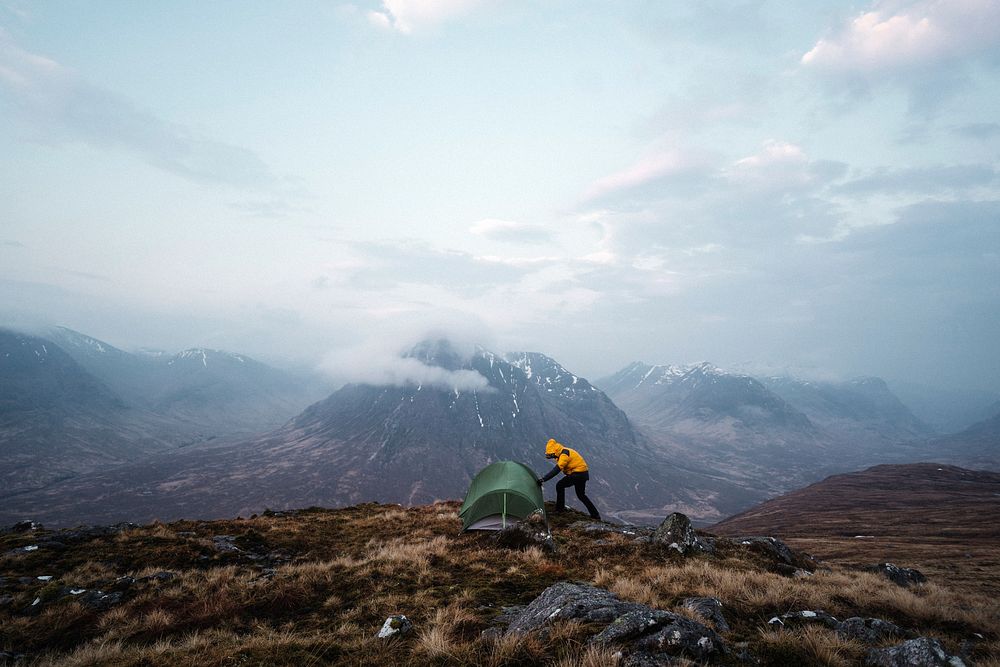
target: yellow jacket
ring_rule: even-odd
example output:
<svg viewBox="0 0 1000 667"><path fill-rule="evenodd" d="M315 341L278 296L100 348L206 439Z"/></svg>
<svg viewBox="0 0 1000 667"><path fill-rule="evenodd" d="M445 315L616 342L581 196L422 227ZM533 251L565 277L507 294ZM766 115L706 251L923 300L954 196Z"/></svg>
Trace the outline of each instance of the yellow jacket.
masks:
<svg viewBox="0 0 1000 667"><path fill-rule="evenodd" d="M553 439L549 439L546 445L546 458L556 458L559 469L566 475L577 473L585 472L589 470L588 466L583 458L578 452L559 443Z"/></svg>

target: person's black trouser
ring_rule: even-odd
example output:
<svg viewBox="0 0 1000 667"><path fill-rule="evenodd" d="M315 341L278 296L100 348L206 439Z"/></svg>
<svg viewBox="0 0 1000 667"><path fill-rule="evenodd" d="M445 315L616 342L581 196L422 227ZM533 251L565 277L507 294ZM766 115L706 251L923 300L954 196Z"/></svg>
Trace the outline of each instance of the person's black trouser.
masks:
<svg viewBox="0 0 1000 667"><path fill-rule="evenodd" d="M557 482L556 488L557 492L556 507L556 512L565 510L565 491L567 487L573 486L578 498L586 507L591 517L600 521L600 514L590 499L586 496L585 491L586 484L589 479L589 472L581 472L566 475Z"/></svg>

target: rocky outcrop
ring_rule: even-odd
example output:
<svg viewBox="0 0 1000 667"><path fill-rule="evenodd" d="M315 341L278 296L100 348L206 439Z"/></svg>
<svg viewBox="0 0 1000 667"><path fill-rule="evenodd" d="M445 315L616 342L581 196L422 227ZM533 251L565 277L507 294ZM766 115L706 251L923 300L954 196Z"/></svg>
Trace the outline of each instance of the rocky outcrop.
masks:
<svg viewBox="0 0 1000 667"><path fill-rule="evenodd" d="M679 614L646 608L628 612L616 619L600 633L591 639L595 644L616 644L628 646L630 655L644 654L652 658L664 656L684 656L700 661L705 661L721 656L725 651L723 641L716 632L697 622Z"/></svg>
<svg viewBox="0 0 1000 667"><path fill-rule="evenodd" d="M652 543L661 544L683 555L695 553L714 553L714 547L706 540L698 536L695 532L688 517L681 513L676 512L667 516L654 532L651 537Z"/></svg>
<svg viewBox="0 0 1000 667"><path fill-rule="evenodd" d="M645 605L623 601L611 592L580 582L560 582L548 588L513 618L505 634L510 635L539 631L544 633L552 621L575 619L590 623L602 623L606 627L590 639L594 644L621 646L625 658L622 664L637 665L670 664L671 656L684 656L701 661L709 660L725 654L724 642L715 631L683 615L651 608Z"/></svg>
<svg viewBox="0 0 1000 667"><path fill-rule="evenodd" d="M776 538L768 536L744 536L732 538L733 543L741 546L753 548L763 552L780 562L790 566L795 565L796 561L795 553L782 541Z"/></svg>
<svg viewBox="0 0 1000 667"><path fill-rule="evenodd" d="M925 637L919 637L890 648L871 649L866 656L864 664L868 667L965 667L966 663L958 656L949 654L942 646L938 640Z"/></svg>
<svg viewBox="0 0 1000 667"><path fill-rule="evenodd" d="M822 610L802 610L793 612L786 613L779 616L772 617L768 622L770 626L778 628L792 627L813 624L820 624L832 629L836 629L840 623L835 617Z"/></svg>
<svg viewBox="0 0 1000 667"><path fill-rule="evenodd" d="M869 567L868 571L874 572L880 574L899 586L906 587L916 584L921 584L927 582L926 578L920 571L915 569L902 567L887 562L874 565Z"/></svg>
<svg viewBox="0 0 1000 667"><path fill-rule="evenodd" d="M898 638L902 639L913 635L911 633L890 622L875 618L851 617L841 622L836 628L836 635L842 639L859 641L866 644L875 644L890 639Z"/></svg>
<svg viewBox="0 0 1000 667"><path fill-rule="evenodd" d="M611 592L580 582L559 582L545 590L534 600L511 622L506 634L526 633L539 630L555 620L579 619L586 622L598 622L609 623L629 611L644 608L640 604L624 602Z"/></svg>
<svg viewBox="0 0 1000 667"><path fill-rule="evenodd" d="M718 631L723 632L728 632L730 628L722 612L722 603L718 598L710 597L693 597L682 600L682 606L698 615L700 617L711 622Z"/></svg>

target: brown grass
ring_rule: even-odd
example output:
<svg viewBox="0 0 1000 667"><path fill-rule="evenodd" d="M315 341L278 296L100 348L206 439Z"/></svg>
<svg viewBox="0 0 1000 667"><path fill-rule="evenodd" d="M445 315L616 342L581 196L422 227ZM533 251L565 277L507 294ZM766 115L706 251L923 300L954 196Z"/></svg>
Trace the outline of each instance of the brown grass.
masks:
<svg viewBox="0 0 1000 667"><path fill-rule="evenodd" d="M789 578L775 572L761 555L736 547L720 547L717 557L686 559L655 546L579 532L566 527L579 516L561 516L553 521L560 551L553 556L536 548L510 552L493 546L490 534L460 534L455 503L405 509L370 504L336 511L309 510L293 516L146 526L57 551L0 559L0 575L11 581L43 570L57 578L47 588L42 582L8 587L16 602L0 609L0 649L26 653L39 665L314 665L337 664L380 665L614 665L615 648L589 646L586 641L596 628L575 622L554 623L547 636L482 638L502 606L528 603L546 587L560 580L588 580L627 599L693 616L678 605L687 596L718 596L732 630L723 637L732 645L742 641L763 664L856 665L865 647L839 640L829 629L813 627L773 631L765 625L770 616L801 609L823 609L840 618L856 615L880 617L943 640L952 651L974 631L986 636L973 656L977 664L997 665L1000 616L993 598L936 582L904 590L877 576L838 566L809 578ZM98 613L69 598L48 603L34 616L19 613L37 594L63 586L106 587L125 574L137 579L166 569L177 573L173 580L136 582L125 603ZM416 628L410 636L383 642L375 636L388 614L406 613ZM223 554L212 549L212 535L234 535L243 552ZM282 553L289 562L269 565L250 555ZM21 544L25 537L0 536L0 553ZM264 567L274 567L274 576L262 576Z"/></svg>

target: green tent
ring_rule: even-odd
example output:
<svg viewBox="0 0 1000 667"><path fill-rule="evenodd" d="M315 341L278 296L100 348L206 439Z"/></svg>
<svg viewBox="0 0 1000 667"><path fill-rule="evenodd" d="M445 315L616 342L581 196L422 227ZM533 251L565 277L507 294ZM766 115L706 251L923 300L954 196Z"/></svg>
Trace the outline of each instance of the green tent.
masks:
<svg viewBox="0 0 1000 667"><path fill-rule="evenodd" d="M546 520L542 491L534 472L524 464L513 461L498 461L481 470L472 481L459 514L463 522L463 530L500 530L537 512Z"/></svg>

